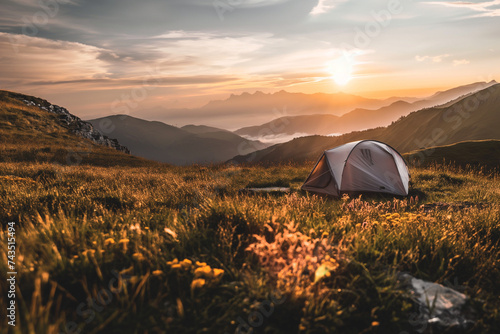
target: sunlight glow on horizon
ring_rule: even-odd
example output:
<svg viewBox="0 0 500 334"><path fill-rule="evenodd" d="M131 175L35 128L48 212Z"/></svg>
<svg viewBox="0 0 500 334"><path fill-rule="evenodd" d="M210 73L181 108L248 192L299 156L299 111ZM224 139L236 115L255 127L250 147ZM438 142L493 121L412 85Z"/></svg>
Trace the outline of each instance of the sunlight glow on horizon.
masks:
<svg viewBox="0 0 500 334"><path fill-rule="evenodd" d="M344 86L348 84L353 78L354 66L354 62L352 58L346 55L344 55L328 63L327 69L335 83L340 86Z"/></svg>

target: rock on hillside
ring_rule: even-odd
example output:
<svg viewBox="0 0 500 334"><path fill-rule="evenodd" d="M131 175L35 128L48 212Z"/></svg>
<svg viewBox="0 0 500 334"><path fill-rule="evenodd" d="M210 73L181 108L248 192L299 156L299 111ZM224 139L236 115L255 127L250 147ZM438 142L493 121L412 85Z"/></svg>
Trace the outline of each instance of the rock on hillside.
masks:
<svg viewBox="0 0 500 334"><path fill-rule="evenodd" d="M82 120L78 117L72 114L65 108L55 105L43 100L41 101L36 101L30 100L28 96L16 97L29 106L34 106L46 111L59 115L59 120L62 125L78 136L90 140L99 145L110 147L125 153L130 154L130 150L126 147L119 144L118 140L109 138L103 135L91 124Z"/></svg>

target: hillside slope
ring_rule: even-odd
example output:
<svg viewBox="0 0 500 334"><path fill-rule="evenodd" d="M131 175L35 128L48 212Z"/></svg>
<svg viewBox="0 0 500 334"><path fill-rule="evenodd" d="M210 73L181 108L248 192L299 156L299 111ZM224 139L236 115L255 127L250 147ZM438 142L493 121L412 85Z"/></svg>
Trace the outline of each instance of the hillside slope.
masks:
<svg viewBox="0 0 500 334"><path fill-rule="evenodd" d="M418 166L429 166L442 163L463 167L472 167L483 166L488 169L500 168L500 140L478 140L476 141L466 141L453 144L433 147L412 151L402 155L410 164Z"/></svg>
<svg viewBox="0 0 500 334"><path fill-rule="evenodd" d="M315 160L322 151L351 141L367 139L374 139L387 143L403 153L418 149L436 146L446 145L469 140L500 139L500 84L496 84L462 99L447 108L437 107L419 110L404 117L387 127L383 127L350 133L340 136L334 137L314 136L299 138L283 144L279 144L257 152L251 155L234 157L235 162L269 162L292 161Z"/></svg>
<svg viewBox="0 0 500 334"><path fill-rule="evenodd" d="M116 138L130 149L132 154L156 161L165 162L180 165L184 165L196 163L212 163L223 162L238 154L246 154L268 147L264 144L245 139L230 132L213 128L188 126L188 131L161 122L145 120L125 115L115 115L88 121L99 130Z"/></svg>
<svg viewBox="0 0 500 334"><path fill-rule="evenodd" d="M156 165L156 163L127 154L128 148L122 146L115 140L102 135L93 128L91 124L84 122L61 107L54 105L43 99L6 91L0 91L0 162L44 162L71 165L87 164L103 166L121 165L126 166L139 166Z"/></svg>

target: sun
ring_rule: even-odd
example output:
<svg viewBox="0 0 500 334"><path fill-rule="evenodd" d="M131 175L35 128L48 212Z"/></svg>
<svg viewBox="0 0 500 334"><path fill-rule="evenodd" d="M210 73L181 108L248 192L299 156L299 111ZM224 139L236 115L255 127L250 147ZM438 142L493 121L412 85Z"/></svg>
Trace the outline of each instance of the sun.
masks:
<svg viewBox="0 0 500 334"><path fill-rule="evenodd" d="M328 71L331 75L331 77L335 82L338 86L344 86L348 84L353 78L353 74L354 66L353 61L349 56L344 55L328 63Z"/></svg>

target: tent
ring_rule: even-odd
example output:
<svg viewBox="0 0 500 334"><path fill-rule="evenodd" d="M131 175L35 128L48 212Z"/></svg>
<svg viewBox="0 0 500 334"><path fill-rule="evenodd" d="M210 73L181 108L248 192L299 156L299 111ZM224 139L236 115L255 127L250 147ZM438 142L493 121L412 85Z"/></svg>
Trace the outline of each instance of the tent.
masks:
<svg viewBox="0 0 500 334"><path fill-rule="evenodd" d="M343 192L375 192L406 196L408 192L409 175L407 166L403 158L395 149L384 143L372 140L363 140L348 143L326 151L322 155L304 183L301 189L313 192L338 196Z"/></svg>

